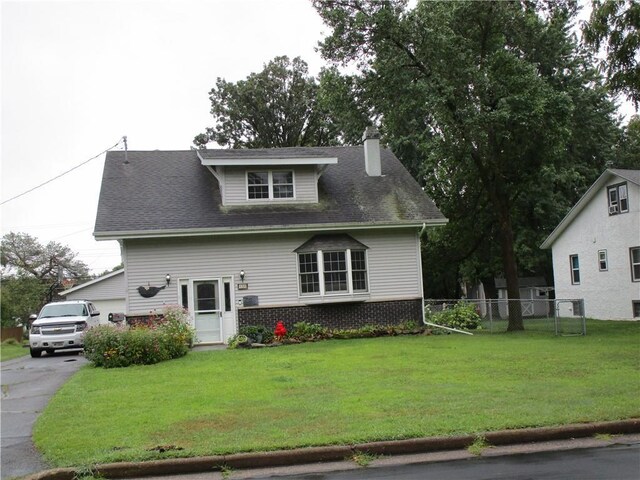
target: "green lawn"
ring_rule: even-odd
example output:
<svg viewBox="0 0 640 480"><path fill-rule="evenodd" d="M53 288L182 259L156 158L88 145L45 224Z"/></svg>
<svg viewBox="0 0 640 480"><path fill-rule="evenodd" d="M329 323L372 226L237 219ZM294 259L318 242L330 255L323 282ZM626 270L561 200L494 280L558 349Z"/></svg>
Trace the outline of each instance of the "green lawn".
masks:
<svg viewBox="0 0 640 480"><path fill-rule="evenodd" d="M21 345L12 343L0 343L0 361L4 361L30 354L29 353L29 349L25 348Z"/></svg>
<svg viewBox="0 0 640 480"><path fill-rule="evenodd" d="M47 459L56 466L84 465L101 462L215 454L438 435L450 435L513 428L640 417L640 322L589 322L587 337L556 337L546 332L528 332L512 334L448 335L329 341L258 350L233 350L190 353L186 358L155 365L106 370L85 366L58 393L36 423L34 440ZM161 454L151 449L160 445L181 448Z"/></svg>

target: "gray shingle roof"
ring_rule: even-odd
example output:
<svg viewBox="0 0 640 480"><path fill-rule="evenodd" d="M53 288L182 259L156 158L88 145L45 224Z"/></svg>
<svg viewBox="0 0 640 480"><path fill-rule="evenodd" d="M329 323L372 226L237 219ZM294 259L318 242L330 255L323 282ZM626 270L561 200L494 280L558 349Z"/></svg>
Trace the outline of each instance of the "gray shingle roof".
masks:
<svg viewBox="0 0 640 480"><path fill-rule="evenodd" d="M636 184L636 185L640 185L640 170L622 169L610 169L610 171L623 178Z"/></svg>
<svg viewBox="0 0 640 480"><path fill-rule="evenodd" d="M334 225L396 225L447 221L394 155L388 149L381 149L382 177L368 177L365 172L363 147L335 147L307 148L297 147L284 149L249 150L199 151L203 159L210 155L244 158L248 155L282 157L323 156L338 157L338 164L328 166L318 183L320 203L316 204L258 205L252 206L222 207L218 182L200 161L195 151L128 151L128 163L124 163L124 151L107 152L94 233L95 237L142 236L164 232L197 232L281 228L293 228Z"/></svg>

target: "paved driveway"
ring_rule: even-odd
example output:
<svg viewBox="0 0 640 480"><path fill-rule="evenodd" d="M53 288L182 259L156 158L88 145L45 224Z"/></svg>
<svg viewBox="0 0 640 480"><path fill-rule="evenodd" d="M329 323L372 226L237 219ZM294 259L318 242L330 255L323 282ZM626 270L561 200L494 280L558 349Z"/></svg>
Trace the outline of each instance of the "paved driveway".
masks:
<svg viewBox="0 0 640 480"><path fill-rule="evenodd" d="M36 450L31 439L33 425L37 417L44 408L52 396L68 378L82 366L89 362L83 356L73 352L66 352L50 355L44 354L41 358L33 359L29 356L7 361L1 363L2 398L1 405L1 478L5 479L30 474L48 468Z"/></svg>

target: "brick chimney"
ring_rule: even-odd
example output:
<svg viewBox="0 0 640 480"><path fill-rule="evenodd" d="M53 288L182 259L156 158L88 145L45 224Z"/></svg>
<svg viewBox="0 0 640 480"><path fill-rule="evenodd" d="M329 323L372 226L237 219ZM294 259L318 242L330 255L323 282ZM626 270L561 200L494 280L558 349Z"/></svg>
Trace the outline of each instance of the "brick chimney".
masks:
<svg viewBox="0 0 640 480"><path fill-rule="evenodd" d="M366 171L369 176L381 176L380 142L380 134L375 126L368 126L365 130L363 137L364 148L365 166Z"/></svg>

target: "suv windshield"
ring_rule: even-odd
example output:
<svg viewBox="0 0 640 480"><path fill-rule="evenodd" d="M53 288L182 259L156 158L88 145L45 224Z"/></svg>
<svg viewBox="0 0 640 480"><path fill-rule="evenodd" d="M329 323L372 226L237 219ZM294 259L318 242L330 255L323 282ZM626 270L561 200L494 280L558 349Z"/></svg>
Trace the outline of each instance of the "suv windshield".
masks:
<svg viewBox="0 0 640 480"><path fill-rule="evenodd" d="M87 316L87 310L85 304L62 304L58 305L52 304L44 307L40 314L39 318L63 317L66 316Z"/></svg>

